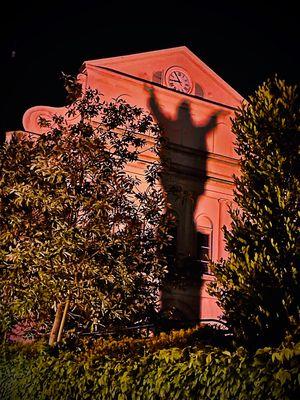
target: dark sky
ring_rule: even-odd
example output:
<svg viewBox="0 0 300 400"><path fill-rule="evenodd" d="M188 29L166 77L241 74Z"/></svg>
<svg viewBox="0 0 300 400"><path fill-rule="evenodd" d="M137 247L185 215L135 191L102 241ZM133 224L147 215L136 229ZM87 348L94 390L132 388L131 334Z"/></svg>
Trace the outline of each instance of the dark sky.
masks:
<svg viewBox="0 0 300 400"><path fill-rule="evenodd" d="M186 0L137 2L112 0L56 1L45 0L38 2L28 2L7 1L7 11L2 10L0 25L1 32L2 104L1 131L21 128L22 115L27 108L36 105L60 106L64 104L64 93L59 71L75 74L84 60L108 57L185 45L242 95L246 97L256 89L257 85L276 72L290 83L296 83L299 77L299 24L295 1L275 2L253 6L251 1L237 3L228 1L190 1Z"/></svg>

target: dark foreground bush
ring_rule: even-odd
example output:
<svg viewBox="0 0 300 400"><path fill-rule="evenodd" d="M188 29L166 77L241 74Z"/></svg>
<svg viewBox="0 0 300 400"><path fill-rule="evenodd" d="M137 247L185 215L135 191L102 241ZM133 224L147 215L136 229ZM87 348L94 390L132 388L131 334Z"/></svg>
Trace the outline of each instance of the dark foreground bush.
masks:
<svg viewBox="0 0 300 400"><path fill-rule="evenodd" d="M172 338L166 336L160 339L153 339L144 346L142 352L141 341L137 347L133 339L120 342L120 352L118 357L114 341L99 342L94 348L74 351L63 350L51 351L43 344L26 345L12 345L3 347L1 351L0 376L0 399L5 400L47 400L81 399L130 400L186 399L221 400L249 400L296 399L300 382L300 342L296 345L290 344L277 349L265 348L259 350L252 356L242 348L232 351L209 346L198 348L190 346L181 349L182 340L178 339L179 347L159 349L163 342L174 341L174 333ZM148 344L152 342L156 340L156 347ZM133 352L129 351L131 345Z"/></svg>

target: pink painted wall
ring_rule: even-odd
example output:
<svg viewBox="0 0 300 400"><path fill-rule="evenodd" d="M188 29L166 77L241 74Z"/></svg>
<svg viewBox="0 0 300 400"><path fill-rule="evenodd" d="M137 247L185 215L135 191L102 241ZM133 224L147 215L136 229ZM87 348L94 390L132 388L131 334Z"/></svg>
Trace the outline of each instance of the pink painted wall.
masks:
<svg viewBox="0 0 300 400"><path fill-rule="evenodd" d="M181 217L178 250L184 256L196 256L196 231L201 232L206 217L211 223L211 256L214 261L226 256L222 230L223 225L230 226L230 218L227 212L228 207L233 201L233 182L232 175L238 173L238 158L234 151L234 136L231 130L231 120L234 116L234 110L242 102L242 97L189 50L185 47L176 48L118 57L88 61L83 64L82 70L78 77L84 88L88 87L97 88L107 100L123 95L128 102L149 110L163 127L171 143L170 157L172 164L171 178L167 176L166 181L170 180L185 189L194 193L195 204L186 204L180 207L174 203ZM204 274L201 281L184 290L178 290L165 297L167 304L172 302L190 318L216 318L222 314L214 299L209 296L206 289L206 284L214 278L210 275ZM48 117L55 113L65 113L66 109L62 107L37 106L26 111L23 120L25 131L41 133L38 121L39 116ZM167 71L176 67L185 72L192 83L192 89L188 94L171 90L166 81ZM143 174L143 159L131 168L131 172L139 175ZM150 100L148 88L154 88L154 100ZM209 125L218 112L214 125Z"/></svg>

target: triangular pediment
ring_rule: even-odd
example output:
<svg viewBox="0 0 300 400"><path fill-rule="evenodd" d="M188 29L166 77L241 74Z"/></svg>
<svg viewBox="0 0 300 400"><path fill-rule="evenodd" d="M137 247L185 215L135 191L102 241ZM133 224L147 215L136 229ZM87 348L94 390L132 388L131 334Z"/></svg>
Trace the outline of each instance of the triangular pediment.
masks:
<svg viewBox="0 0 300 400"><path fill-rule="evenodd" d="M185 46L173 48L115 57L86 61L85 66L93 66L104 67L130 75L144 80L150 82L164 86L168 86L167 78L169 70L178 68L179 71L183 71L190 79L192 83L189 93L191 95L205 98L205 99L235 107L240 105L243 97L236 91Z"/></svg>
<svg viewBox="0 0 300 400"><path fill-rule="evenodd" d="M177 125L172 131L172 143L189 148L195 148L228 157L236 158L233 144L235 139L231 128L232 120L236 107L239 107L243 99L236 91L185 46L130 55L86 61L77 77L84 90L88 87L98 90L106 101L120 97L146 111L150 112L158 123L162 126L165 119L173 126ZM40 132L39 118L54 114L64 114L67 110L60 108L38 106L32 108L25 113L23 120L25 130L33 132ZM199 145L196 131L192 130L206 126L214 115L216 115L217 126L206 135L205 144ZM184 86L186 82L182 77L187 75L190 85ZM173 79L179 89L170 87ZM150 93L152 93L156 99L153 104ZM177 76L182 85L176 82ZM181 87L189 89L184 92ZM174 74L170 74L170 70L175 71Z"/></svg>

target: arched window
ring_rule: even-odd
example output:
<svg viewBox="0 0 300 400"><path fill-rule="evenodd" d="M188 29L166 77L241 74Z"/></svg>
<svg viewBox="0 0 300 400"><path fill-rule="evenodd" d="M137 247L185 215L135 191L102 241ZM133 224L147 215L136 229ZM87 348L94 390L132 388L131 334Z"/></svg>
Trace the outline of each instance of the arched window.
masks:
<svg viewBox="0 0 300 400"><path fill-rule="evenodd" d="M204 93L202 88L197 82L195 85L195 95L200 97L204 97Z"/></svg>
<svg viewBox="0 0 300 400"><path fill-rule="evenodd" d="M178 249L178 226L179 222L177 213L172 210L173 220L172 226L171 227L169 231L169 233L172 238L172 240L171 240L166 248L166 253L165 253L167 257L169 267L174 267L175 265Z"/></svg>
<svg viewBox="0 0 300 400"><path fill-rule="evenodd" d="M152 78L153 82L161 84L162 83L163 71L157 71L153 73L153 77Z"/></svg>
<svg viewBox="0 0 300 400"><path fill-rule="evenodd" d="M207 217L202 215L197 218L196 223L197 232L196 233L196 257L201 266L203 273L210 274L209 263L211 259L212 255L212 240L213 226L211 220Z"/></svg>

